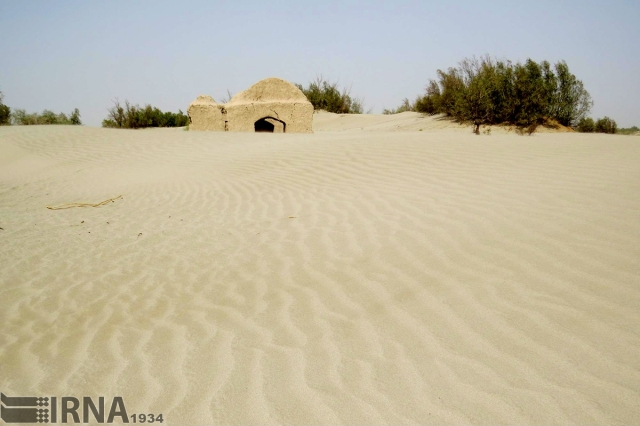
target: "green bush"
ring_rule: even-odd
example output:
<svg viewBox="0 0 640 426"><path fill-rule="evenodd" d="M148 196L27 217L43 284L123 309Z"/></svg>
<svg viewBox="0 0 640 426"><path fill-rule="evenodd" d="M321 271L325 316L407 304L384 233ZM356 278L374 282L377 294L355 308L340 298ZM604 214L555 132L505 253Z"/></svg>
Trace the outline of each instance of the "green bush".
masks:
<svg viewBox="0 0 640 426"><path fill-rule="evenodd" d="M143 108L137 105L132 105L126 100L123 108L117 99L110 110L107 118L103 120L102 127L135 129L151 127L183 127L188 125L190 119L180 109L178 113L167 112L163 112L159 109L148 104Z"/></svg>
<svg viewBox="0 0 640 426"><path fill-rule="evenodd" d="M593 119L589 117L584 117L582 118L581 118L577 125L576 129L580 132L589 133L591 133L595 131L595 123Z"/></svg>
<svg viewBox="0 0 640 426"><path fill-rule="evenodd" d="M7 106L3 104L4 95L0 91L0 125L9 125L10 123L11 113L11 109Z"/></svg>
<svg viewBox="0 0 640 426"><path fill-rule="evenodd" d="M316 81L310 83L306 89L300 84L296 85L305 95L314 108L314 110L324 110L330 112L341 114L363 114L363 103L361 99L357 98L352 98L348 89L339 90L337 83L330 83L321 76L316 78Z"/></svg>
<svg viewBox="0 0 640 426"><path fill-rule="evenodd" d="M419 97L413 105L413 110L430 114L444 114L462 122L473 123L475 132L479 133L479 126L485 124L507 124L517 126L527 134L535 131L536 126L551 121L567 126L575 126L586 116L593 104L590 96L581 82L572 74L564 61L558 63L553 67L546 61L539 63L529 59L523 64L496 60L488 56L480 58L463 59L456 68L450 68L445 71L437 70L438 79L429 81L424 96Z"/></svg>
<svg viewBox="0 0 640 426"><path fill-rule="evenodd" d="M73 112L71 113L69 118L70 124L75 125L81 125L82 123L80 118L80 114L79 109L75 108Z"/></svg>
<svg viewBox="0 0 640 426"><path fill-rule="evenodd" d="M426 94L423 96L418 96L414 104L414 111L419 112L425 113L431 115L437 114L441 110L440 106L441 102L441 92L439 84L434 80L430 80L430 81L426 89Z"/></svg>
<svg viewBox="0 0 640 426"><path fill-rule="evenodd" d="M424 96L417 98L414 104L414 111L419 112L425 113L431 115L438 114L438 109L435 102L434 97L428 96Z"/></svg>
<svg viewBox="0 0 640 426"><path fill-rule="evenodd" d="M595 131L599 133L615 134L617 129L617 125L615 121L605 116L605 117L596 121L595 126Z"/></svg>

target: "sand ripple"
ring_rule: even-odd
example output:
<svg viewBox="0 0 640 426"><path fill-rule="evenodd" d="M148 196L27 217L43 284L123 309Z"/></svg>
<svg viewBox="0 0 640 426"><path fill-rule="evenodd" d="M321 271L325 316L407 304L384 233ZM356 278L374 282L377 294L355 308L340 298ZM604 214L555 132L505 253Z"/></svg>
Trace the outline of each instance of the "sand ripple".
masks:
<svg viewBox="0 0 640 426"><path fill-rule="evenodd" d="M482 136L451 132L321 132L311 135L222 134L158 130L130 131L66 127L0 128L0 260L0 389L8 395L121 395L133 412L163 413L168 424L632 424L640 421L640 167L640 145L629 138L586 135ZM50 211L44 206L72 202L97 202L122 194L124 198L104 207Z"/></svg>

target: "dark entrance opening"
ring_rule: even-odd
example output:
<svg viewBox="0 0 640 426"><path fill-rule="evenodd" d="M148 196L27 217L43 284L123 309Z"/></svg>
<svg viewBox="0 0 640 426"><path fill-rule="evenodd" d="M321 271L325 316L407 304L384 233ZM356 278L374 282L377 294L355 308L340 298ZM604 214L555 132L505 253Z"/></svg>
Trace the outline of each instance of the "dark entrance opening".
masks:
<svg viewBox="0 0 640 426"><path fill-rule="evenodd" d="M254 125L255 132L285 133L285 123L277 119L270 117L265 117L255 122Z"/></svg>
<svg viewBox="0 0 640 426"><path fill-rule="evenodd" d="M255 122L254 126L255 130L255 132L269 132L273 133L274 131L275 126L271 123L267 121L263 118Z"/></svg>

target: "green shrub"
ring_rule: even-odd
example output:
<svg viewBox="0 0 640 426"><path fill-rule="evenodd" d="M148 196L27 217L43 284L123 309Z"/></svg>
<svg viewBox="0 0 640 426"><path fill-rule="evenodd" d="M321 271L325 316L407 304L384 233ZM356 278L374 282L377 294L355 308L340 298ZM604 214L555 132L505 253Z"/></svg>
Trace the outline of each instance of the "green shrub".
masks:
<svg viewBox="0 0 640 426"><path fill-rule="evenodd" d="M433 115L438 113L438 109L436 106L434 98L429 96L423 96L417 98L414 104L414 111L421 112L426 114Z"/></svg>
<svg viewBox="0 0 640 426"><path fill-rule="evenodd" d="M71 114L69 120L71 125L81 125L82 123L80 117L80 113L78 108L75 108L73 112Z"/></svg>
<svg viewBox="0 0 640 426"><path fill-rule="evenodd" d="M589 117L584 117L582 118L581 118L577 125L576 129L580 132L589 133L591 133L595 131L595 123L593 119Z"/></svg>
<svg viewBox="0 0 640 426"><path fill-rule="evenodd" d="M605 117L596 121L595 126L595 131L599 133L605 133L612 134L616 133L617 125L615 121L605 116Z"/></svg>
<svg viewBox="0 0 640 426"><path fill-rule="evenodd" d="M414 104L414 111L419 112L425 113L431 115L437 114L440 110L441 98L441 93L439 84L434 80L430 80L430 81L426 89L426 94L423 96L418 96Z"/></svg>
<svg viewBox="0 0 640 426"><path fill-rule="evenodd" d="M135 129L151 127L180 127L187 126L189 121L188 116L184 114L180 109L178 113L167 112L163 112L159 109L147 104L143 109L137 105L132 105L127 101L125 101L125 107L121 106L118 100L116 100L113 107L109 110L109 114L107 118L103 120L102 127Z"/></svg>
<svg viewBox="0 0 640 426"><path fill-rule="evenodd" d="M321 76L316 78L316 81L310 83L306 89L300 84L296 85L305 95L314 108L314 110L324 110L330 112L341 114L362 114L364 106L362 100L358 98L352 98L348 89L339 90L337 83L330 83Z"/></svg>

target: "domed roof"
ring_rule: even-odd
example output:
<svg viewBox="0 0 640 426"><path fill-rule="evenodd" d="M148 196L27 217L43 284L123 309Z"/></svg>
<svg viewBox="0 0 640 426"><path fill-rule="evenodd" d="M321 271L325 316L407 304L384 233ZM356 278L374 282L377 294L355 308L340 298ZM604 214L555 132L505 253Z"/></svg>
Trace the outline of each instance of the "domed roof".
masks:
<svg viewBox="0 0 640 426"><path fill-rule="evenodd" d="M277 102L308 102L306 97L299 88L291 83L279 78L272 77L261 80L249 88L235 95L228 103Z"/></svg>
<svg viewBox="0 0 640 426"><path fill-rule="evenodd" d="M190 106L203 105L217 105L217 104L213 98L214 97L212 97L208 95L199 95L190 105Z"/></svg>

